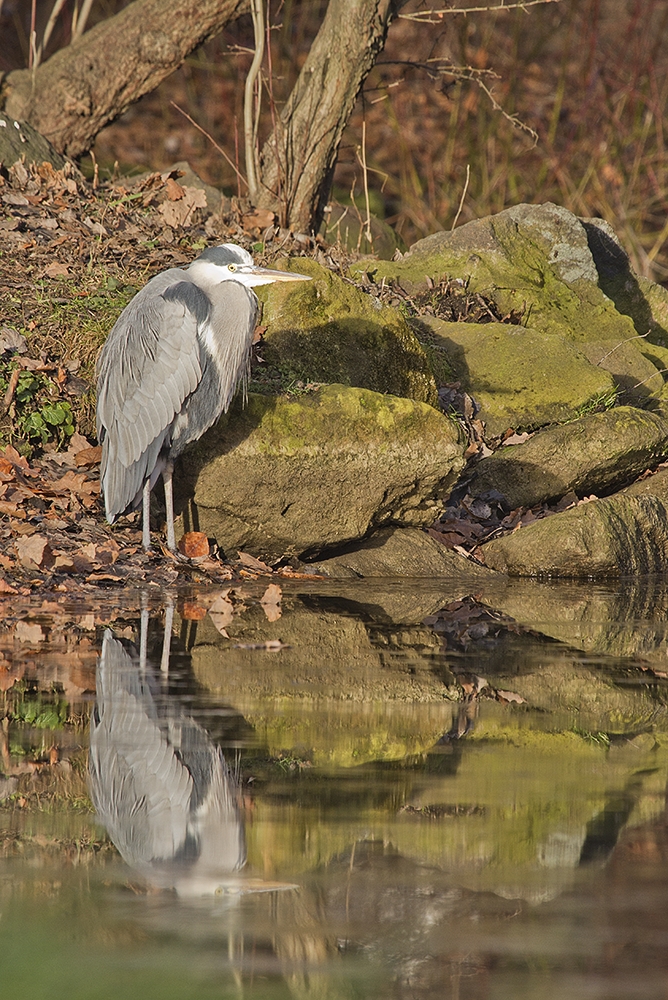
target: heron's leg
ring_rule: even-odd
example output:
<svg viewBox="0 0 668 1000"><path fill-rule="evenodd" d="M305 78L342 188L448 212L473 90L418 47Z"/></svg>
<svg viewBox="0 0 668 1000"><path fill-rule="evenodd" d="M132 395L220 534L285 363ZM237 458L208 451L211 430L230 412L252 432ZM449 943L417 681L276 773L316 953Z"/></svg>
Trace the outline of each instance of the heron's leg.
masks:
<svg viewBox="0 0 668 1000"><path fill-rule="evenodd" d="M151 484L149 476L144 483L142 501L142 542L144 550L148 551L151 547L150 534L150 502Z"/></svg>
<svg viewBox="0 0 668 1000"><path fill-rule="evenodd" d="M174 613L174 607L170 599L165 609L165 628L163 641L163 645L160 670L164 678L167 678L169 671L169 667L170 649L172 633L172 628Z"/></svg>
<svg viewBox="0 0 668 1000"><path fill-rule="evenodd" d="M165 466L162 473L164 485L166 511L167 533L167 545L170 551L176 551L176 547L174 525L173 498L172 484L173 472L173 463L168 461Z"/></svg>

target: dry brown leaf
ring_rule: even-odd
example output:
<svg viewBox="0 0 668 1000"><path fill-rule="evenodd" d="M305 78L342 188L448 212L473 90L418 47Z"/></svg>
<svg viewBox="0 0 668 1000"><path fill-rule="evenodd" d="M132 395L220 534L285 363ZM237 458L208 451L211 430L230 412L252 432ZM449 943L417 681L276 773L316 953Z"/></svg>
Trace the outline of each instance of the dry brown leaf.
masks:
<svg viewBox="0 0 668 1000"><path fill-rule="evenodd" d="M25 536L16 540L15 546L20 563L26 568L31 569L48 568L54 564L54 557L48 539L44 536L36 533L29 536Z"/></svg>
<svg viewBox="0 0 668 1000"><path fill-rule="evenodd" d="M182 619L190 621L199 621L205 619L207 612L207 608L200 605L193 601L185 600L184 601L180 609L180 614Z"/></svg>
<svg viewBox="0 0 668 1000"><path fill-rule="evenodd" d="M525 704L525 699L513 692L502 690L497 690L496 695L499 700L509 703Z"/></svg>
<svg viewBox="0 0 668 1000"><path fill-rule="evenodd" d="M87 447L75 453L74 458L77 467L92 465L99 463L101 460L101 455L102 451L101 446L96 446L94 447Z"/></svg>
<svg viewBox="0 0 668 1000"><path fill-rule="evenodd" d="M238 559L245 568L258 571L272 573L271 568L266 563L247 553L238 550Z"/></svg>
<svg viewBox="0 0 668 1000"><path fill-rule="evenodd" d="M0 578L0 593L5 594L16 594L17 590L2 578Z"/></svg>
<svg viewBox="0 0 668 1000"><path fill-rule="evenodd" d="M243 215L241 220L242 226L246 231L251 231L256 228L265 229L274 223L276 217L274 212L267 209L256 209L254 212Z"/></svg>
<svg viewBox="0 0 668 1000"><path fill-rule="evenodd" d="M166 201L160 206L159 210L163 217L166 225L172 228L179 228L189 226L196 209L207 207L206 193L202 189L191 187L183 187L184 195L177 201Z"/></svg>
<svg viewBox="0 0 668 1000"><path fill-rule="evenodd" d="M95 546L95 561L102 565L112 565L118 557L120 549L118 544L112 537L103 543Z"/></svg>
<svg viewBox="0 0 668 1000"><path fill-rule="evenodd" d="M267 588L261 599L260 603L269 622L274 622L281 618L281 604L282 592L279 585L272 583Z"/></svg>
<svg viewBox="0 0 668 1000"><path fill-rule="evenodd" d="M88 479L85 473L76 473L70 470L64 476L50 484L51 491L60 492L64 492L69 491L84 496L88 495L99 490L99 483L93 481Z"/></svg>
<svg viewBox="0 0 668 1000"><path fill-rule="evenodd" d="M170 201L177 201L183 198L185 193L184 187L171 177L168 177L165 183L165 185L167 196Z"/></svg>
<svg viewBox="0 0 668 1000"><path fill-rule="evenodd" d="M70 271L67 265L57 262L53 262L44 270L44 276L51 278L64 277L70 276Z"/></svg>
<svg viewBox="0 0 668 1000"><path fill-rule="evenodd" d="M68 573L72 573L76 572L76 567L71 557L65 555L57 554L55 560L53 568L55 572Z"/></svg>

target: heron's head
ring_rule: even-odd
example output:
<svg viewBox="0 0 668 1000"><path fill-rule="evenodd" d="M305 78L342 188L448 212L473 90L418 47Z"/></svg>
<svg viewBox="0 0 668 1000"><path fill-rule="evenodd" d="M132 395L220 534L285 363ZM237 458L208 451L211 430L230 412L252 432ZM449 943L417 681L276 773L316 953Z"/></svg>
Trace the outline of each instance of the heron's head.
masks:
<svg viewBox="0 0 668 1000"><path fill-rule="evenodd" d="M234 280L248 287L252 287L279 281L297 281L312 280L308 276L300 274L261 267L255 264L251 255L243 248L234 244L224 244L219 246L208 248L192 262L188 269L193 275L196 282L201 278L208 283L217 283L227 280Z"/></svg>

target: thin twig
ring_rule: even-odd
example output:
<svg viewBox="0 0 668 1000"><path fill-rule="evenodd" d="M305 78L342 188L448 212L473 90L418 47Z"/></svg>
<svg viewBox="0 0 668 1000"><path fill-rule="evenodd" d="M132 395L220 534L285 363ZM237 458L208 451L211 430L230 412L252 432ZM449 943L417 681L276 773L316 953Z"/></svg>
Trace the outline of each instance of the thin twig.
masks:
<svg viewBox="0 0 668 1000"><path fill-rule="evenodd" d="M251 201L255 201L259 192L259 185L258 181L259 169L257 143L257 131L260 101L261 97L261 87L258 87L255 108L254 104L255 86L264 57L265 37L263 0L251 0L251 10L253 22L255 46L255 51L252 63L246 78L244 93L244 133L246 170L248 181L249 194Z"/></svg>
<svg viewBox="0 0 668 1000"><path fill-rule="evenodd" d="M71 38L71 43L79 39L82 35L85 29L92 5L93 0L84 0L80 11L76 17L73 17L72 31Z"/></svg>
<svg viewBox="0 0 668 1000"><path fill-rule="evenodd" d="M405 14L397 14L399 18L415 21L419 23L439 24L445 15L452 15L489 12L493 13L518 9L523 9L539 5L562 2L559 0L519 0L513 3L505 3L503 1L498 4L474 7L452 8L443 8Z"/></svg>
<svg viewBox="0 0 668 1000"><path fill-rule="evenodd" d="M368 180L368 174L366 160L366 120L364 116L362 123L362 131L361 164L363 172L363 180L365 199L366 214L365 227L366 229L365 236L373 252L373 240L370 227L371 219Z"/></svg>
<svg viewBox="0 0 668 1000"><path fill-rule="evenodd" d="M454 231L459 218L462 211L469 184L470 176L470 164L467 164L466 171L466 178L458 209L451 227L451 231Z"/></svg>
<svg viewBox="0 0 668 1000"><path fill-rule="evenodd" d="M647 333L640 335L636 335L632 337L626 339L617 344L614 348L601 357L596 364L598 366L616 351L624 344L632 341L636 339L643 339L648 337L650 331L647 331Z"/></svg>
<svg viewBox="0 0 668 1000"><path fill-rule="evenodd" d="M177 104L173 100L169 103L178 111L199 131L209 140L217 151L223 156L226 161L232 168L237 176L247 186L247 182L245 178L225 151L213 138L208 132L204 129L186 112Z"/></svg>

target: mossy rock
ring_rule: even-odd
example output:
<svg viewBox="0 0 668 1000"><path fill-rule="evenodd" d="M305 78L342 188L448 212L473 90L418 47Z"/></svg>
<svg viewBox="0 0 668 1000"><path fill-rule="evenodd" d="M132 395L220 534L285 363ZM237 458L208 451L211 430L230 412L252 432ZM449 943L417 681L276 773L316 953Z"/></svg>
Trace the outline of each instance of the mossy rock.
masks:
<svg viewBox="0 0 668 1000"><path fill-rule="evenodd" d="M598 275L599 285L604 293L613 301L618 312L630 318L634 325L638 336L640 349L651 356L651 347L655 344L662 348L668 348L668 290L633 271L629 258L611 226L602 219L581 219ZM667 366L659 363L660 369Z"/></svg>
<svg viewBox="0 0 668 1000"><path fill-rule="evenodd" d="M356 766L371 760L398 760L429 749L451 725L453 709L448 699L448 690L431 666L440 641L425 625L412 630L413 649L403 643L403 656L389 663L386 642L375 640L361 616L323 604L316 609L297 598L284 598L280 620L269 622L260 606L251 607L226 627L231 643L220 636L207 618L198 627L196 644L190 651L193 673L202 688L217 695L243 715L272 756L306 758L315 765ZM268 659L243 646L278 640L285 645L279 656Z"/></svg>
<svg viewBox="0 0 668 1000"><path fill-rule="evenodd" d="M351 268L352 273L373 272L375 279L396 277L407 290L424 289L427 276L437 283L444 275L466 280L469 291L489 295L502 313L519 312L533 328L562 335L565 326L573 340L622 340L636 334L631 319L620 314L598 285L598 274L582 223L568 210L549 203L537 206L521 204L484 219L476 220L450 232L439 232L419 241L398 261L360 261Z"/></svg>
<svg viewBox="0 0 668 1000"><path fill-rule="evenodd" d="M304 284L277 283L258 290L263 301L264 340L263 357L269 367L278 370L286 383L296 380L319 383L338 383L406 397L433 405L437 404L436 385L424 350L400 311L384 307L375 299L311 259L299 258L286 263L289 269L310 275L313 280Z"/></svg>
<svg viewBox="0 0 668 1000"><path fill-rule="evenodd" d="M485 563L490 568L517 576L544 576L574 578L605 578L664 572L668 559L668 508L657 496L620 495L611 498L592 501L539 520L513 533L486 543L481 548Z"/></svg>
<svg viewBox="0 0 668 1000"><path fill-rule="evenodd" d="M550 423L559 423L575 419L584 411L615 400L615 386L610 374L592 365L573 345L563 338L518 326L499 323L478 324L461 322L453 323L424 316L421 321L431 332L434 346L444 353L457 379L480 406L479 417L485 422L487 435L494 438L510 427L519 430L532 430Z"/></svg>
<svg viewBox="0 0 668 1000"><path fill-rule="evenodd" d="M426 532L413 528L383 528L360 545L339 555L315 562L311 568L317 573L339 579L380 578L384 577L408 579L428 578L433 579L444 578L452 582L468 583L474 590L476 584L492 575L489 571L444 546Z"/></svg>
<svg viewBox="0 0 668 1000"><path fill-rule="evenodd" d="M558 498L572 491L581 497L594 493L607 492L624 485L663 460L668 454L668 417L625 405L600 413L593 413L566 425L546 428L522 444L503 447L477 465L470 488L472 495L478 495L492 489L498 490L505 498L509 508L528 507Z"/></svg>
<svg viewBox="0 0 668 1000"><path fill-rule="evenodd" d="M433 522L441 497L447 494L462 468L465 444L457 423L423 402L335 384L299 397L286 398L250 394L245 409L235 411L204 436L183 458L177 478L185 529L195 527L216 538L226 552L240 548L271 559L295 555L312 557L331 547L353 542L376 528L391 524L421 526Z"/></svg>

